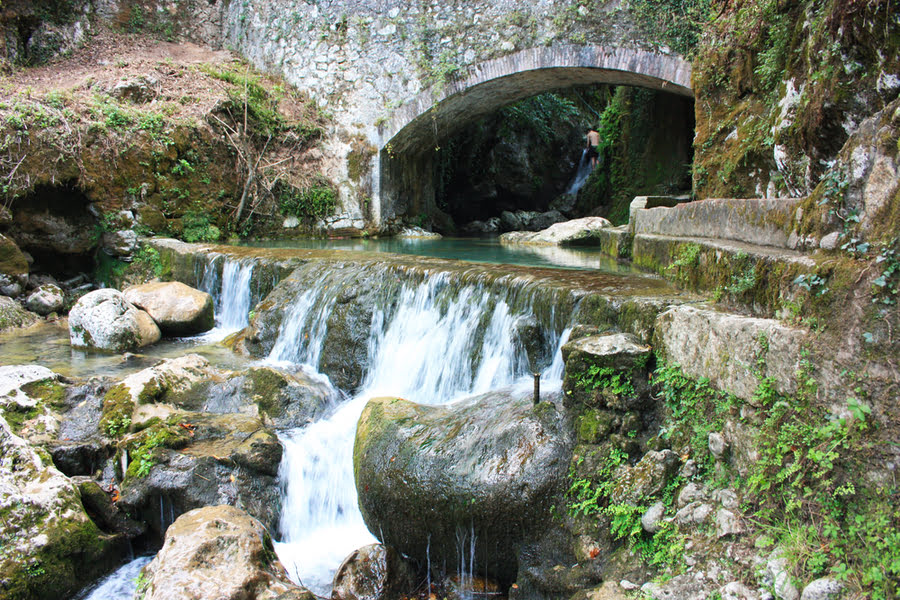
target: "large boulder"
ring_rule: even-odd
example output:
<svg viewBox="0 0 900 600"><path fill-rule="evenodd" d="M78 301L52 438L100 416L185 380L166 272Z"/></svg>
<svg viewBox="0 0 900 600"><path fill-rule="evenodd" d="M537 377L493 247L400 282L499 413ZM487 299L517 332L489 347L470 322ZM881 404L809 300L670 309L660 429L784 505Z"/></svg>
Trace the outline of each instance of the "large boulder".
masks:
<svg viewBox="0 0 900 600"><path fill-rule="evenodd" d="M33 292L29 296L26 301L26 307L30 310L40 315L47 315L51 313L58 313L62 311L65 306L65 293L59 286L49 283L40 286Z"/></svg>
<svg viewBox="0 0 900 600"><path fill-rule="evenodd" d="M207 331L214 326L214 307L212 297L208 294L190 287L180 282L154 282L130 287L124 290L125 299L149 314L165 335L191 335Z"/></svg>
<svg viewBox="0 0 900 600"><path fill-rule="evenodd" d="M14 599L61 599L69 596L117 559L113 554L126 550L115 545L113 537L104 535L88 517L82 505L76 486L55 468L46 453L38 451L12 432L5 419L0 418L0 538L0 597Z"/></svg>
<svg viewBox="0 0 900 600"><path fill-rule="evenodd" d="M584 218L556 223L540 231L532 233L531 232L515 231L500 235L500 242L508 244L561 245L599 245L602 239L597 231L611 226L611 222L601 217L586 217Z"/></svg>
<svg viewBox="0 0 900 600"><path fill-rule="evenodd" d="M370 531L403 554L424 564L429 547L431 564L455 565L473 563L478 571L508 585L516 576L519 550L543 534L550 522L550 510L564 492L570 451L570 434L563 414L547 401L533 406L530 395L523 397L496 391L445 407L424 406L398 398L378 398L370 400L360 417L354 449L354 471L361 512Z"/></svg>
<svg viewBox="0 0 900 600"><path fill-rule="evenodd" d="M80 298L70 311L69 318L70 340L73 346L86 349L122 352L154 343L161 338L160 330L149 314L131 305L119 291L111 289L101 289L89 293Z"/></svg>
<svg viewBox="0 0 900 600"><path fill-rule="evenodd" d="M156 556L142 571L141 582L136 593L145 600L193 600L197 598L223 600L310 600L315 598L310 592L292 583L275 555L270 536L261 523L233 506L210 506L191 511L178 518L167 531L163 547Z"/></svg>

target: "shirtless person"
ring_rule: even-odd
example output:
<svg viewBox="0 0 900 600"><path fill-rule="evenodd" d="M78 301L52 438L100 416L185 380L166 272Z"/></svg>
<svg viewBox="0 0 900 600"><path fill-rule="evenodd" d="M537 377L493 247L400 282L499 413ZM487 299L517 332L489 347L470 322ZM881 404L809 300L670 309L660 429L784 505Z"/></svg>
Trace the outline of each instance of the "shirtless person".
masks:
<svg viewBox="0 0 900 600"><path fill-rule="evenodd" d="M592 168L596 167L599 154L598 150L599 142L599 133L593 129L589 129L586 135L587 143L586 147L591 163Z"/></svg>

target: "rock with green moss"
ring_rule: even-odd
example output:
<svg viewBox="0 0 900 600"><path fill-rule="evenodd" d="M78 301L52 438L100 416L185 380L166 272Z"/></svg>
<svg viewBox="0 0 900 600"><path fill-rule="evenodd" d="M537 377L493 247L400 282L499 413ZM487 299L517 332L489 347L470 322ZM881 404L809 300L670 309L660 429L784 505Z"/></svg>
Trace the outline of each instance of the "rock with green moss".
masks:
<svg viewBox="0 0 900 600"><path fill-rule="evenodd" d="M62 391L59 375L43 366L35 365L16 365L14 366L0 366L0 412L15 433L35 442L44 442L54 435L59 427L58 419L47 409L56 404Z"/></svg>
<svg viewBox="0 0 900 600"><path fill-rule="evenodd" d="M123 352L155 343L161 336L160 330L148 314L127 302L121 292L110 289L100 289L82 296L71 310L69 316L70 341L73 346L84 349L117 352Z"/></svg>
<svg viewBox="0 0 900 600"><path fill-rule="evenodd" d="M566 365L563 387L567 404L574 406L591 406L622 411L640 407L645 400L649 388L646 367L651 351L650 347L641 343L634 335L617 333L584 337L568 343L562 348L562 355Z"/></svg>
<svg viewBox="0 0 900 600"><path fill-rule="evenodd" d="M38 316L26 310L17 302L11 298L0 296L0 331L14 328L25 327L32 325L37 322Z"/></svg>
<svg viewBox="0 0 900 600"><path fill-rule="evenodd" d="M123 550L115 544L112 538L103 534L85 513L77 487L56 469L47 454L34 448L13 433L5 420L0 418L0 498L0 597L11 600L52 600L66 598L117 560L115 554Z"/></svg>
<svg viewBox="0 0 900 600"><path fill-rule="evenodd" d="M180 282L156 282L133 286L124 290L125 299L150 315L164 334L174 336L193 335L207 331L214 326L214 310L212 298L208 293L197 290Z"/></svg>
<svg viewBox="0 0 900 600"><path fill-rule="evenodd" d="M197 382L184 392L167 395L179 408L217 414L238 413L258 416L275 427L286 428L301 426L315 420L337 401L337 392L326 380L310 376L301 370L291 371L275 367L261 366L250 368L240 372L224 372Z"/></svg>
<svg viewBox="0 0 900 600"><path fill-rule="evenodd" d="M270 528L276 527L280 509L280 494L276 480L283 449L276 435L255 418L243 415L215 415L195 413L174 413L166 419L154 419L143 429L122 438L118 443L116 461L121 487L120 507L148 522L154 534L161 535L173 516L199 507L220 504L238 505ZM167 508L167 514L161 522L159 516L161 497Z"/></svg>
<svg viewBox="0 0 900 600"><path fill-rule="evenodd" d="M396 398L371 399L360 417L354 449L354 471L361 512L369 529L404 555L424 562L429 545L432 564L460 565L460 536L465 536L464 551L466 561L470 560L470 542L474 547L474 564L477 571L508 584L515 578L520 549L546 532L554 503L558 503L565 486L571 443L569 429L563 414L549 401L534 405L531 398L496 391L446 407L427 406Z"/></svg>
<svg viewBox="0 0 900 600"><path fill-rule="evenodd" d="M29 268L27 260L13 239L0 234L0 293L7 296L16 296L21 292L27 280Z"/></svg>
<svg viewBox="0 0 900 600"><path fill-rule="evenodd" d="M26 307L30 310L40 315L46 315L63 311L66 299L64 291L58 286L53 284L44 284L39 287L30 294L26 301Z"/></svg>
<svg viewBox="0 0 900 600"><path fill-rule="evenodd" d="M179 517L167 531L163 546L155 558L142 570L137 595L145 600L186 600L198 598L213 598L224 600L315 600L314 594L291 582L275 554L270 535L261 523L234 506L210 506L191 511Z"/></svg>

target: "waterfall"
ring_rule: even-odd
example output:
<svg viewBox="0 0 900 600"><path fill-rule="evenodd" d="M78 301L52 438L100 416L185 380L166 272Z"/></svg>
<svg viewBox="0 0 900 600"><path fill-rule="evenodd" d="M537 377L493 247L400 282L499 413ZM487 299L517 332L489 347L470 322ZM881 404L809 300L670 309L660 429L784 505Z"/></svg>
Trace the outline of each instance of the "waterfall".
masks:
<svg viewBox="0 0 900 600"><path fill-rule="evenodd" d="M587 149L584 149L581 156L576 173L571 182L566 192L568 194L577 194L580 189L588 178L592 170L590 159L588 157L588 153Z"/></svg>
<svg viewBox="0 0 900 600"><path fill-rule="evenodd" d="M253 261L239 261L228 257L214 256L205 266L200 282L199 288L212 296L215 304L215 328L202 336L211 341L218 341L247 326L249 322L249 312L251 308L251 282L254 265ZM220 275L218 262L223 262Z"/></svg>
<svg viewBox="0 0 900 600"><path fill-rule="evenodd" d="M279 475L284 495L280 526L281 540L274 545L291 578L317 593L328 595L334 570L352 550L377 540L367 531L358 507L352 468L352 455L356 424L368 399L384 395L403 397L425 404L442 404L509 385L533 385L525 350L517 346L514 333L517 320L533 315L537 293L511 285L490 287L479 283L453 284L446 274L435 274L420 283L406 282L384 296L372 313L367 348L367 369L359 392L323 420L280 434L284 449ZM326 331L326 320L342 288L326 275L316 288L297 295L286 312L269 359L275 361L288 360L315 368ZM546 333L555 350L554 362L545 372L544 390L560 387L559 346L569 333L554 323Z"/></svg>

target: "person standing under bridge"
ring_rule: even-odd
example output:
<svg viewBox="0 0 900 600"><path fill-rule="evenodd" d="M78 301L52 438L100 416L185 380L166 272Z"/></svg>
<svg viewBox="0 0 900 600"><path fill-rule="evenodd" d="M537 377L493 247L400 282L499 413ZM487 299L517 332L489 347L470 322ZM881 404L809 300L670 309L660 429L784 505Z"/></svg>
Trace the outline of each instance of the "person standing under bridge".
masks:
<svg viewBox="0 0 900 600"><path fill-rule="evenodd" d="M597 164L599 153L598 149L599 143L599 133L593 129L589 129L586 135L587 143L586 147L589 158L591 162L591 168L593 169Z"/></svg>

